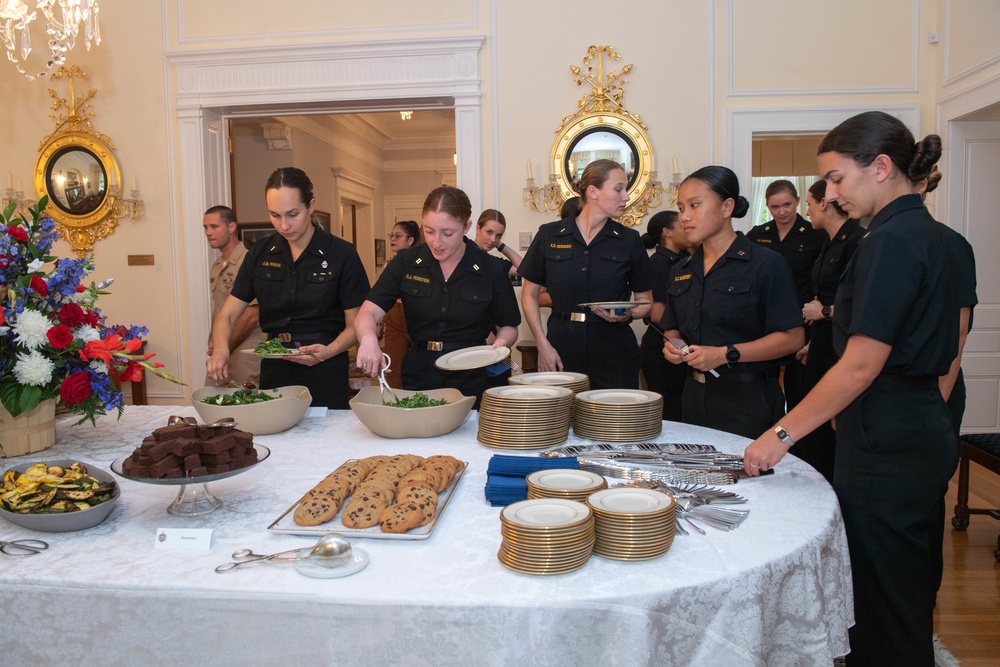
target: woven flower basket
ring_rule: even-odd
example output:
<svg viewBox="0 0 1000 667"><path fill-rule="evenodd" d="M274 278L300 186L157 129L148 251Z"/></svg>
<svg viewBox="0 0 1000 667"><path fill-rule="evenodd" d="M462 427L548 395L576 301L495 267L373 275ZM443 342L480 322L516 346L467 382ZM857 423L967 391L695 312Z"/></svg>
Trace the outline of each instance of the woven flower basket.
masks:
<svg viewBox="0 0 1000 667"><path fill-rule="evenodd" d="M36 408L13 418L8 411L0 404L0 458L18 456L43 450L53 445L56 441L55 414L56 399L49 399L41 402Z"/></svg>

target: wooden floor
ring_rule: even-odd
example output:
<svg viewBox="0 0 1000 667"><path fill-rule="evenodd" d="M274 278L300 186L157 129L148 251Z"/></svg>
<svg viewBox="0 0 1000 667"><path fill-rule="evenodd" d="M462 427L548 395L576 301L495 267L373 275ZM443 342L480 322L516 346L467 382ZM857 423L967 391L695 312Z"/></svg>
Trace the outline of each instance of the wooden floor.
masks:
<svg viewBox="0 0 1000 667"><path fill-rule="evenodd" d="M935 615L935 630L943 643L964 667L995 667L1000 664L1000 564L994 558L1000 526L1000 522L988 516L974 515L970 517L970 525L965 532L953 530L950 523L957 495L957 473L951 482L946 502L948 521L943 543L944 575ZM975 463L970 463L970 493L969 506L973 508L1000 508L1000 477Z"/></svg>

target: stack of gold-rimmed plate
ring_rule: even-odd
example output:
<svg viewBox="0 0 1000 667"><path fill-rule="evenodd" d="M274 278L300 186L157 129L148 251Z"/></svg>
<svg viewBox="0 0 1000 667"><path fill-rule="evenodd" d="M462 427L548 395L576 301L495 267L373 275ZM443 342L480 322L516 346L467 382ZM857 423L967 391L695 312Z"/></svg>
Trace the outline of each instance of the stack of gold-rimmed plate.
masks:
<svg viewBox="0 0 1000 667"><path fill-rule="evenodd" d="M574 406L573 429L576 435L587 439L610 441L641 441L658 436L662 429L662 395L651 391L627 389L599 389L582 392L576 395Z"/></svg>
<svg viewBox="0 0 1000 667"><path fill-rule="evenodd" d="M663 492L640 488L619 486L592 493L587 500L587 505L593 510L595 521L595 541L593 552L604 557L621 560L644 560L659 557L670 549L676 530L676 506L674 498Z"/></svg>
<svg viewBox="0 0 1000 667"><path fill-rule="evenodd" d="M509 569L530 574L559 574L575 570L583 566L589 559L594 542L594 514L586 504L569 500L553 498L544 498L517 502L505 507L500 513L502 541L498 554L499 561Z"/></svg>
<svg viewBox="0 0 1000 667"><path fill-rule="evenodd" d="M570 411L574 394L570 389L563 387L536 385L510 385L490 388L483 393L479 415L478 441L486 446L508 449L532 449L549 447L565 442L568 436L570 421Z"/></svg>
<svg viewBox="0 0 1000 667"><path fill-rule="evenodd" d="M539 470L528 475L526 479L528 489L527 494L529 499L548 498L559 498L581 502L585 502L589 495L599 490L607 488L607 483L604 477L596 473L570 468Z"/></svg>
<svg viewBox="0 0 1000 667"><path fill-rule="evenodd" d="M575 394L590 389L590 380L587 374L565 371L553 371L551 372L534 372L511 376L508 381L509 384L562 386L571 389Z"/></svg>

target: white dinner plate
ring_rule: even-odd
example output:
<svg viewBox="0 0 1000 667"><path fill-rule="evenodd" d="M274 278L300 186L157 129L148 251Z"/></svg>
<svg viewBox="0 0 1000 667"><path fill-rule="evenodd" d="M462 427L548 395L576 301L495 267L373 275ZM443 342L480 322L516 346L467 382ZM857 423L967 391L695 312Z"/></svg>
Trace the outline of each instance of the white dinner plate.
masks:
<svg viewBox="0 0 1000 667"><path fill-rule="evenodd" d="M502 511L502 516L510 522L527 526L560 526L573 524L586 520L591 513L590 508L579 502L560 499L546 499L519 501L505 507Z"/></svg>
<svg viewBox="0 0 1000 667"><path fill-rule="evenodd" d="M640 390L618 389L598 389L578 393L575 397L579 400L605 404L635 404L650 403L662 398L662 395L655 392Z"/></svg>
<svg viewBox="0 0 1000 667"><path fill-rule="evenodd" d="M565 387L542 385L505 385L507 386L492 387L485 390L484 394L494 397L511 399L515 398L520 399L546 399L566 397L572 395L573 391Z"/></svg>
<svg viewBox="0 0 1000 667"><path fill-rule="evenodd" d="M533 372L511 377L509 382L516 384L533 384L574 383L586 380L587 376L581 373L569 372Z"/></svg>
<svg viewBox="0 0 1000 667"><path fill-rule="evenodd" d="M483 345L459 349L441 356L435 362L435 366L444 370L470 370L485 367L501 361L510 356L510 348L503 346L496 349L490 345Z"/></svg>
<svg viewBox="0 0 1000 667"><path fill-rule="evenodd" d="M307 353L302 352L297 349L290 350L285 353L269 353L262 355L260 355L252 349L243 349L239 352L255 355L265 359L279 359L292 356L299 356Z"/></svg>
<svg viewBox="0 0 1000 667"><path fill-rule="evenodd" d="M299 573L312 578L338 578L353 575L366 567L369 562L369 556L365 550L352 545L352 558L343 565L335 568L324 567L310 560L295 561L294 566ZM295 556L304 557L310 552L312 548L307 548L298 552Z"/></svg>
<svg viewBox="0 0 1000 667"><path fill-rule="evenodd" d="M572 469L549 469L534 472L527 476L527 481L537 486L555 490L575 490L586 489L600 486L604 483L604 479L601 475L587 471Z"/></svg>
<svg viewBox="0 0 1000 667"><path fill-rule="evenodd" d="M587 503L596 509L625 514L636 514L651 513L668 509L674 502L672 497L662 492L646 489L630 487L616 487L596 492L588 497Z"/></svg>
<svg viewBox="0 0 1000 667"><path fill-rule="evenodd" d="M630 309L645 305L649 305L649 302L619 301L601 301L597 302L589 302L577 304L580 307L600 307L607 310L624 309Z"/></svg>

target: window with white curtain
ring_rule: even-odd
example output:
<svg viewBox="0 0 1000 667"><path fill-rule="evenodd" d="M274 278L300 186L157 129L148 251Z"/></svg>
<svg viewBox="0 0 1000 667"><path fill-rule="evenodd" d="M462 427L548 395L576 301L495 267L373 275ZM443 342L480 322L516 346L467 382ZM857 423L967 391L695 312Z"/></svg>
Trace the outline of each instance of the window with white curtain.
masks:
<svg viewBox="0 0 1000 667"><path fill-rule="evenodd" d="M752 190L750 202L750 219L754 225L764 224L770 220L771 216L766 206L765 191L772 182L779 180L787 180L792 182L799 196L799 203L798 210L799 214L808 219L806 215L806 194L810 186L821 177L817 175L809 175L807 176L790 176L752 177Z"/></svg>

